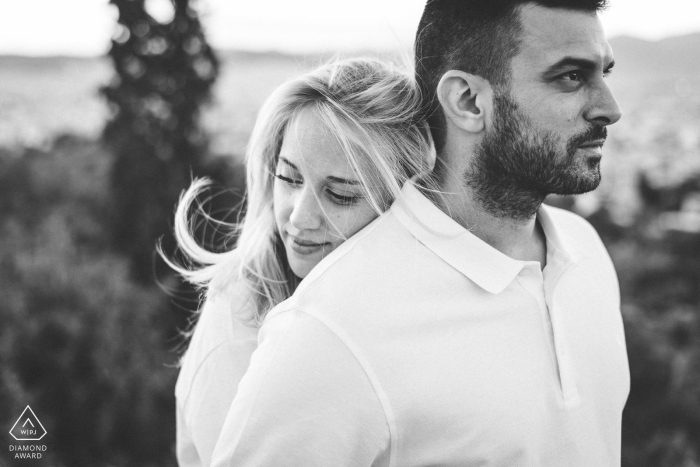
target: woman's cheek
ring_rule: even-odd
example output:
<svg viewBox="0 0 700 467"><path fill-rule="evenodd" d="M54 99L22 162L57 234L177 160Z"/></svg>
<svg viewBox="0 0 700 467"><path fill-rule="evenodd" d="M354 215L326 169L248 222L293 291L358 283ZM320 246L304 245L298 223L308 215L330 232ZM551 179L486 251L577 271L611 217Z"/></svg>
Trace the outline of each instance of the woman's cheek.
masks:
<svg viewBox="0 0 700 467"><path fill-rule="evenodd" d="M342 212L338 212L335 208L330 208L326 211L327 219L327 230L332 236L337 237L342 237L345 235L344 233L347 227L347 217Z"/></svg>
<svg viewBox="0 0 700 467"><path fill-rule="evenodd" d="M353 209L351 213L347 216L343 235L347 238L355 234L377 217L376 213L371 208L367 209L363 207L359 209Z"/></svg>
<svg viewBox="0 0 700 467"><path fill-rule="evenodd" d="M273 190L273 210L275 219L278 229L281 229L288 220L291 212L290 205L290 197L284 193L284 189L276 183Z"/></svg>

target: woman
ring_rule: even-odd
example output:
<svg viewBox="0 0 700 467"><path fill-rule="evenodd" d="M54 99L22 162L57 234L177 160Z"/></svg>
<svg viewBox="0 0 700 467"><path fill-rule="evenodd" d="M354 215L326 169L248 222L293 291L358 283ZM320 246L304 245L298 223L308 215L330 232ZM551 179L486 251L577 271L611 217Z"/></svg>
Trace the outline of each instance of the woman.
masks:
<svg viewBox="0 0 700 467"><path fill-rule="evenodd" d="M242 224L233 228L239 236L236 248L223 253L213 253L201 248L192 237L187 212L207 182L195 181L183 197L177 209L175 228L180 248L196 267L189 269L170 264L189 281L206 289L206 299L182 366L176 387L178 429L177 452L180 466L208 465L228 409L257 344L257 328L269 310L290 296L304 277L327 255L389 207L405 181L414 176L428 172L433 158L427 128L416 119L419 97L410 75L378 60L352 59L321 67L283 85L273 93L260 112L247 150L247 212Z"/></svg>

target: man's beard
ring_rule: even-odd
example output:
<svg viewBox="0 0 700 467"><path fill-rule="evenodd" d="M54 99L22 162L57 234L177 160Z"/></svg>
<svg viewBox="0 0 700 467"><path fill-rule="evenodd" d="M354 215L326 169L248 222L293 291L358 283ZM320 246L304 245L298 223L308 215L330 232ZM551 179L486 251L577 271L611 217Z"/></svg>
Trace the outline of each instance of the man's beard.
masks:
<svg viewBox="0 0 700 467"><path fill-rule="evenodd" d="M524 220L531 219L548 194L568 195L584 193L596 189L601 179L599 158L577 161L576 152L581 144L597 140L603 140L608 136L605 126L593 125L585 132L568 139L565 152L561 150L561 140L553 132L537 128L518 108L516 103L508 93L498 93L494 98L494 109L493 128L484 138L477 148L474 161L464 176L466 183L473 189L476 199L486 211L497 217Z"/></svg>

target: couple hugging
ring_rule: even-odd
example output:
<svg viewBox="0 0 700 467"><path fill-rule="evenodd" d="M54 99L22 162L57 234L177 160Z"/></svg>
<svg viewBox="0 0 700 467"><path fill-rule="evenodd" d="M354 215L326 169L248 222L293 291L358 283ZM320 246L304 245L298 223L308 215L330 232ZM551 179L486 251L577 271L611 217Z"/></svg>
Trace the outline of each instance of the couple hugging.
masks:
<svg viewBox="0 0 700 467"><path fill-rule="evenodd" d="M181 466L510 466L603 467L620 465L621 417L630 386L616 272L595 230L579 216L541 204L548 194L574 195L595 189L600 181L600 161L608 127L622 116L605 78L613 67L613 57L598 17L605 0L428 0L415 40L415 76L376 60L352 59L329 64L288 82L275 91L260 112L247 151L247 200L245 220L235 227L237 245L216 253L203 249L191 238L188 210L207 183L197 180L183 196L175 219L181 248L199 268L177 268L188 280L205 288L206 297L177 381L178 459Z"/></svg>

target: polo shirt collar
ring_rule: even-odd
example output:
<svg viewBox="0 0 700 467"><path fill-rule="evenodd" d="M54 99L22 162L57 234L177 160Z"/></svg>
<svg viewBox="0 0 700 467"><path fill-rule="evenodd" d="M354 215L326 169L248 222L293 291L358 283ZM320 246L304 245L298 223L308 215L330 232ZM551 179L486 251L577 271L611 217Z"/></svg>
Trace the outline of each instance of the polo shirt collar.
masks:
<svg viewBox="0 0 700 467"><path fill-rule="evenodd" d="M437 207L418 190L410 180L404 186L400 196L392 206L391 211L407 230L424 245L443 260L486 291L496 295L501 292L514 280L526 263L511 258L492 247L456 222Z"/></svg>
<svg viewBox="0 0 700 467"><path fill-rule="evenodd" d="M550 253L558 255L566 262L578 263L588 256L588 252L580 247L582 246L564 230L557 226L557 224L553 219L554 212L557 208L543 204L538 211L537 217L544 231L547 244L548 258L550 257Z"/></svg>

